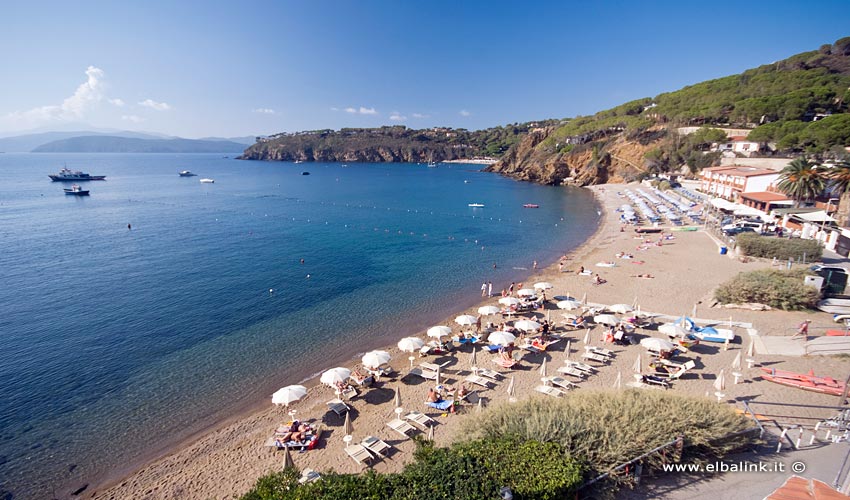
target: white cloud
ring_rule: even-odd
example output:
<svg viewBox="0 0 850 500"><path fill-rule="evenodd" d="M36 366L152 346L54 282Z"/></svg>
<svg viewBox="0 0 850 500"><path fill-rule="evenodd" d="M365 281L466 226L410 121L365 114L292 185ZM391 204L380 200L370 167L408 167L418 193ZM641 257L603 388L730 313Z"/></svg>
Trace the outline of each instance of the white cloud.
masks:
<svg viewBox="0 0 850 500"><path fill-rule="evenodd" d="M158 102L151 99L147 99L138 103L139 105L153 109L157 111L166 111L171 109L170 105L164 102Z"/></svg>
<svg viewBox="0 0 850 500"><path fill-rule="evenodd" d="M393 111L390 116L389 119L393 121L406 121L407 117L402 115L398 112L397 111Z"/></svg>
<svg viewBox="0 0 850 500"><path fill-rule="evenodd" d="M121 118L122 120L127 121L134 123L138 123L144 121L144 119L136 115L122 115Z"/></svg>
<svg viewBox="0 0 850 500"><path fill-rule="evenodd" d="M108 99L108 102L113 105L118 107L122 107L126 104L125 103L122 99L118 98L114 98L116 99Z"/></svg>
<svg viewBox="0 0 850 500"><path fill-rule="evenodd" d="M458 114L464 117L468 117L472 115L471 114L469 111L465 110L461 110Z"/></svg>
<svg viewBox="0 0 850 500"><path fill-rule="evenodd" d="M376 115L377 113L376 109L374 108L366 108L362 106L358 109L360 114L371 115Z"/></svg>
<svg viewBox="0 0 850 500"><path fill-rule="evenodd" d="M414 113L413 112L412 117L418 119L429 118L430 116L430 115L418 113Z"/></svg>
<svg viewBox="0 0 850 500"><path fill-rule="evenodd" d="M256 113L265 114L276 114L275 110L270 108L257 108L252 110L252 112Z"/></svg>
<svg viewBox="0 0 850 500"><path fill-rule="evenodd" d="M344 110L348 113L357 113L357 109L352 107L348 107Z"/></svg>

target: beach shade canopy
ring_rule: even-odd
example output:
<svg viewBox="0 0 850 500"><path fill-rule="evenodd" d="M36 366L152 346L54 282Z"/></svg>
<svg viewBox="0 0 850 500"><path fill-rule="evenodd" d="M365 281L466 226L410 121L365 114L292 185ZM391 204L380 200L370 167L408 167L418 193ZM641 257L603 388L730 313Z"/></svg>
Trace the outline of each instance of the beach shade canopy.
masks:
<svg viewBox="0 0 850 500"><path fill-rule="evenodd" d="M406 352L412 352L419 351L425 344L423 340L415 337L407 337L402 339L398 342L398 346L401 351Z"/></svg>
<svg viewBox="0 0 850 500"><path fill-rule="evenodd" d="M670 323L666 323L658 326L658 331L667 335L672 338L685 337L688 333L685 329L677 324Z"/></svg>
<svg viewBox="0 0 850 500"><path fill-rule="evenodd" d="M337 367L326 371L321 375L320 380L322 383L333 387L340 383L346 383L351 374L351 370L343 367Z"/></svg>
<svg viewBox="0 0 850 500"><path fill-rule="evenodd" d="M634 310L631 305L625 304L614 304L607 308L610 312L621 314L625 314L633 311Z"/></svg>
<svg viewBox="0 0 850 500"><path fill-rule="evenodd" d="M540 290L545 290L552 289L553 287L552 283L546 282L538 282L533 285L535 289Z"/></svg>
<svg viewBox="0 0 850 500"><path fill-rule="evenodd" d="M633 369L634 373L639 374L643 373L642 372L642 356L639 354L636 359L634 364L633 365Z"/></svg>
<svg viewBox="0 0 850 500"><path fill-rule="evenodd" d="M520 300L514 297L503 297L498 300L500 304L508 306L518 305L520 302Z"/></svg>
<svg viewBox="0 0 850 500"><path fill-rule="evenodd" d="M389 362L391 358L390 354L385 351L376 350L366 353L362 358L362 364L367 367L372 368L377 368Z"/></svg>
<svg viewBox="0 0 850 500"><path fill-rule="evenodd" d="M567 310L573 310L582 308L582 303L578 301L574 300L563 300L558 302L557 302L556 306L560 309Z"/></svg>
<svg viewBox="0 0 850 500"><path fill-rule="evenodd" d="M608 314L602 314L594 316L594 322L598 324L602 324L612 326L616 326L620 321L616 316Z"/></svg>
<svg viewBox="0 0 850 500"><path fill-rule="evenodd" d="M540 328L542 325L536 322L531 320L524 319L515 322L513 327L527 332L534 331Z"/></svg>
<svg viewBox="0 0 850 500"><path fill-rule="evenodd" d="M455 318L455 323L460 325L465 326L473 325L477 323L478 319L477 317L470 315L461 315Z"/></svg>
<svg viewBox="0 0 850 500"><path fill-rule="evenodd" d="M516 342L516 337L512 334L508 332L500 331L495 331L490 334L488 338L489 343L493 345L500 345L504 346Z"/></svg>
<svg viewBox="0 0 850 500"><path fill-rule="evenodd" d="M280 389L272 395L272 403L276 405L282 405L286 406L303 398L307 393L306 387L299 385L291 385Z"/></svg>
<svg viewBox="0 0 850 500"><path fill-rule="evenodd" d="M713 385L716 390L717 391L722 393L726 389L725 382L725 373L723 369L721 369Z"/></svg>
<svg viewBox="0 0 850 500"><path fill-rule="evenodd" d="M536 291L533 289L524 288L517 291L517 295L521 297L528 297L532 296L536 294Z"/></svg>
<svg viewBox="0 0 850 500"><path fill-rule="evenodd" d="M666 340L660 338L651 337L645 338L640 341L640 345L644 347L649 350L658 351L671 351L677 347L674 344Z"/></svg>
<svg viewBox="0 0 850 500"><path fill-rule="evenodd" d="M482 315L493 315L497 314L501 311L498 307L490 305L486 305L488 306L483 306L478 308L478 313Z"/></svg>
<svg viewBox="0 0 850 500"><path fill-rule="evenodd" d="M452 331L450 327L442 325L438 326L434 326L428 329L426 333L430 337L434 337L439 338L445 336L451 335Z"/></svg>

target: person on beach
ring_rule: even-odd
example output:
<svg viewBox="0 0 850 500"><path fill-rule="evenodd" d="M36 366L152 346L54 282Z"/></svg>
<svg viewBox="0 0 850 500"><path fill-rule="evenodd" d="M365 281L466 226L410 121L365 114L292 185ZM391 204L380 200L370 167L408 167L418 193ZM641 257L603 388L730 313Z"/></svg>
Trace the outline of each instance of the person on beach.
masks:
<svg viewBox="0 0 850 500"><path fill-rule="evenodd" d="M507 290L505 289L504 288L501 292L501 296L503 297L507 297Z"/></svg>
<svg viewBox="0 0 850 500"><path fill-rule="evenodd" d="M582 275L585 271L585 270L584 266L580 266L579 270L577 272L578 275Z"/></svg>
<svg viewBox="0 0 850 500"><path fill-rule="evenodd" d="M488 280L487 285L488 286L487 295L488 297L492 297L492 282Z"/></svg>
<svg viewBox="0 0 850 500"><path fill-rule="evenodd" d="M484 297L487 289L487 284L485 281L481 286L481 296Z"/></svg>
<svg viewBox="0 0 850 500"><path fill-rule="evenodd" d="M564 263L563 262L559 262L558 266L559 272L563 272Z"/></svg>
<svg viewBox="0 0 850 500"><path fill-rule="evenodd" d="M799 324L797 331L791 338L793 339L803 337L801 338L806 339L808 335L808 330L811 320L808 319Z"/></svg>
<svg viewBox="0 0 850 500"><path fill-rule="evenodd" d="M536 260L535 261L534 259L532 268L536 270L538 266L538 264Z"/></svg>
<svg viewBox="0 0 850 500"><path fill-rule="evenodd" d="M480 333L481 332L482 322L480 314L479 316L477 316L475 327L476 325L476 333Z"/></svg>
<svg viewBox="0 0 850 500"><path fill-rule="evenodd" d="M512 281L508 289L508 296L512 296L514 291L515 283L513 282Z"/></svg>

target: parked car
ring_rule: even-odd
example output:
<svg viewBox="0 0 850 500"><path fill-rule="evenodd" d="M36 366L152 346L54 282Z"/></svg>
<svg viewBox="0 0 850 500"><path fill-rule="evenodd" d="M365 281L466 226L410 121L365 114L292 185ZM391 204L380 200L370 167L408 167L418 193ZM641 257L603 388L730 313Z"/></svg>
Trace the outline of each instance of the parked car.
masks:
<svg viewBox="0 0 850 500"><path fill-rule="evenodd" d="M747 232L757 233L756 229L746 226L744 227L733 227L722 230L723 234L727 236L735 236L742 233Z"/></svg>

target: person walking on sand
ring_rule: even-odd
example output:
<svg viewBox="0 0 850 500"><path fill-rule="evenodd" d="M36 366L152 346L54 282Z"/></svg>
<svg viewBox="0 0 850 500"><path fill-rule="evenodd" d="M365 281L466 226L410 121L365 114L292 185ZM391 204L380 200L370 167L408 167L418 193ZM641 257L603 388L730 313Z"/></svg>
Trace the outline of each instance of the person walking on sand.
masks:
<svg viewBox="0 0 850 500"><path fill-rule="evenodd" d="M484 297L487 289L487 284L485 281L481 286L481 296Z"/></svg>
<svg viewBox="0 0 850 500"><path fill-rule="evenodd" d="M488 288L487 292L487 296L490 297L492 297L492 283L493 282L489 281L487 283L487 288Z"/></svg>
<svg viewBox="0 0 850 500"><path fill-rule="evenodd" d="M536 270L538 268L538 264L536 260L535 261L534 259L532 268Z"/></svg>
<svg viewBox="0 0 850 500"><path fill-rule="evenodd" d="M811 320L807 319L801 323L798 327L797 332L791 337L792 339L799 338L807 339L808 335L808 330Z"/></svg>
<svg viewBox="0 0 850 500"><path fill-rule="evenodd" d="M512 281L508 289L508 296L513 296L514 286L515 288L515 283L513 282Z"/></svg>

